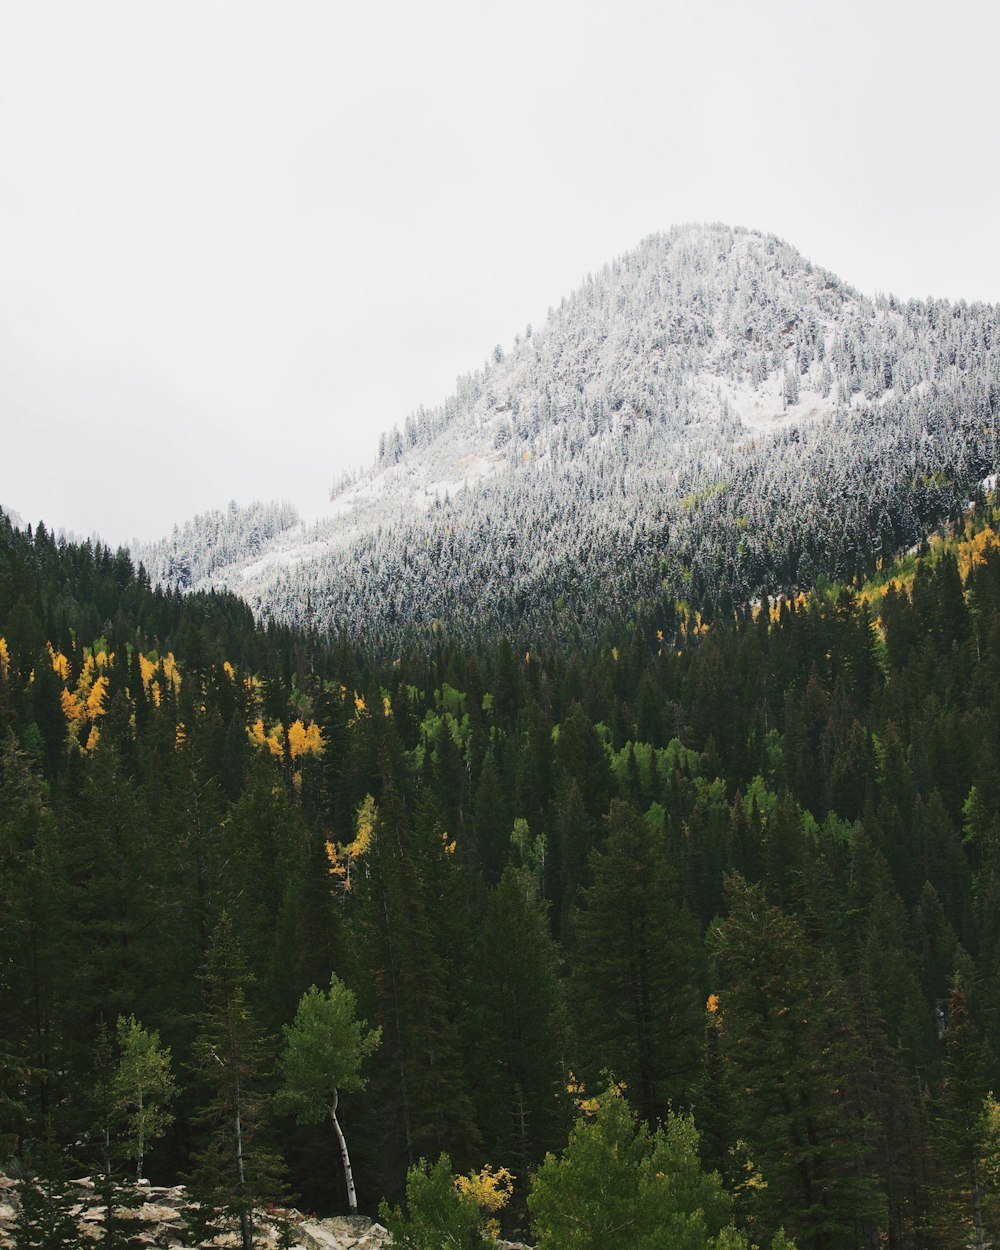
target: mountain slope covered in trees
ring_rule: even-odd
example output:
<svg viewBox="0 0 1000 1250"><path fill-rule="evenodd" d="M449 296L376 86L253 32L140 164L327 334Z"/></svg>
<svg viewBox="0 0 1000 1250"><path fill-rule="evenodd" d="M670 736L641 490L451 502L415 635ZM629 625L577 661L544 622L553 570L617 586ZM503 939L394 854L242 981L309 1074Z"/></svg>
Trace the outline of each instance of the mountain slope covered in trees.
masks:
<svg viewBox="0 0 1000 1250"><path fill-rule="evenodd" d="M339 487L327 508L305 522L283 513L277 523L244 532L237 513L220 534L218 517L208 517L137 553L155 579L174 585L234 589L265 616L357 633L387 651L439 624L459 638L513 636L529 646L553 635L582 641L639 616L651 620L679 598L705 613L828 577L847 578L917 541L929 525L960 510L978 482L997 468L997 410L1000 403L1000 327L995 306L865 298L773 236L718 226L688 226L652 238L587 281L534 331L529 327L506 354L498 347L482 369L460 380L455 395L435 410L420 409L383 440L376 466Z"/></svg>
<svg viewBox="0 0 1000 1250"><path fill-rule="evenodd" d="M507 1168L517 1178L505 1220L559 1246L561 1211L649 1213L676 1176L712 1195L714 1224L683 1244L711 1246L731 1201L694 1169L717 1170L753 1243L767 1246L782 1226L801 1250L926 1250L992 1241L1000 1231L1000 929L1000 785L1000 510L992 503L871 581L825 586L708 625L682 616L675 639L633 626L609 644L516 651L505 641L475 649L443 637L384 661L376 652L275 625L263 629L233 596L154 589L123 553L0 527L0 1154L47 1181L31 1201L58 1214L61 1178L97 1170L116 1194L137 1159L155 1181L186 1177L236 1221L283 1187L311 1210L344 1209L339 1152L328 1122L299 1124L281 1107L282 1039L307 988L342 980L381 1043L364 1061L367 1085L340 1098L362 1210L400 1195L408 1168L446 1153L458 1171ZM135 1143L134 1052L159 1056L155 1132ZM239 1175L233 1141L233 1087L248 1148ZM612 1100L619 1081L645 1127L640 1132ZM590 1201L614 1159L616 1192L604 1204ZM657 1225L643 1244L672 1244Z"/></svg>

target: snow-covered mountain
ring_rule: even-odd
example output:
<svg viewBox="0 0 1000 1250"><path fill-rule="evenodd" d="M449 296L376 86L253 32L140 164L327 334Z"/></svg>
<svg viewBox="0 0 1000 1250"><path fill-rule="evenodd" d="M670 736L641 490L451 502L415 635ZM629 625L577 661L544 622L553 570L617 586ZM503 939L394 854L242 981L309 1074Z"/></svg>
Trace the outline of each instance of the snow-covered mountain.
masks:
<svg viewBox="0 0 1000 1250"><path fill-rule="evenodd" d="M815 575L848 576L881 554L913 543L930 523L962 504L980 479L997 467L997 410L1000 405L1000 327L996 306L865 298L773 236L715 225L681 227L654 237L587 280L536 330L526 329L505 355L500 348L437 409L420 409L382 441L377 464L341 487L316 515L299 520L289 508L266 504L196 519L168 539L138 552L153 577L185 586L226 586L248 599L261 613L358 634L387 647L436 623L460 634L590 633L678 598L710 609L814 580Z"/></svg>

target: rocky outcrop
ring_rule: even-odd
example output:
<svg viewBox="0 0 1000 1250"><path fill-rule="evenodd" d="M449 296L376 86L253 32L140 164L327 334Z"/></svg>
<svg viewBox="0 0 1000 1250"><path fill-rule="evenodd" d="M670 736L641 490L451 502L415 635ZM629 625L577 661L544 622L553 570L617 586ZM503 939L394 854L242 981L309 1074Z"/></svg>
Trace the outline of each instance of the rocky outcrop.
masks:
<svg viewBox="0 0 1000 1250"><path fill-rule="evenodd" d="M262 1250L275 1250L284 1229L291 1229L293 1250L378 1250L390 1241L388 1230L364 1217L337 1217L326 1219L305 1216L292 1208L271 1208L259 1213L255 1222L255 1244ZM225 1233L205 1243L196 1243L188 1229L187 1215L195 1208L183 1186L159 1187L143 1181L136 1188L138 1203L121 1214L139 1217L143 1223L142 1240L153 1246L176 1250L227 1250L240 1244L236 1232ZM105 1209L90 1178L80 1178L70 1183L73 1213L85 1235L98 1242ZM13 1231L20 1207L16 1181L0 1174L0 1246L5 1250L13 1246Z"/></svg>
<svg viewBox="0 0 1000 1250"><path fill-rule="evenodd" d="M316 1250L378 1250L391 1240L386 1229L380 1224L373 1224L364 1217L341 1217L322 1220L307 1218L298 1226L298 1234L305 1245Z"/></svg>
<svg viewBox="0 0 1000 1250"><path fill-rule="evenodd" d="M293 1208L270 1208L258 1213L255 1223L255 1246L262 1250L277 1250L283 1230L291 1230L291 1250L380 1250L391 1243L391 1236L383 1226L363 1216L340 1216L322 1219L302 1214ZM228 1250L239 1246L239 1238L235 1232L225 1233L207 1242L196 1242L189 1231L187 1217L195 1208L183 1186L160 1187L143 1180L136 1188L138 1205L122 1211L123 1215L138 1216L145 1224L140 1238L151 1246L175 1250ZM105 1210L90 1178L80 1178L69 1183L73 1212L84 1234L97 1243ZM0 1173L0 1250L9 1250L13 1245L13 1231L20 1207L16 1181ZM497 1250L529 1250L519 1243L497 1241Z"/></svg>
<svg viewBox="0 0 1000 1250"><path fill-rule="evenodd" d="M0 1173L0 1246L6 1246L10 1244L7 1234L12 1226L16 1217L17 1209L16 1197L14 1193L14 1182Z"/></svg>

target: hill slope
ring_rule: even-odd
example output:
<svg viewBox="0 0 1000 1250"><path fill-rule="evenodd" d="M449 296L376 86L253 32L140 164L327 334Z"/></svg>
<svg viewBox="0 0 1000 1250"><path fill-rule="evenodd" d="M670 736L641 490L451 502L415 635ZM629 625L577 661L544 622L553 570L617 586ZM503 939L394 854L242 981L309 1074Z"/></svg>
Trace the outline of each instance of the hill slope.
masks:
<svg viewBox="0 0 1000 1250"><path fill-rule="evenodd" d="M419 410L382 441L378 463L306 521L283 514L272 532L241 544L239 514L232 514L231 539L219 542L218 520L194 524L140 554L153 577L193 586L222 585L243 595L263 614L359 633L388 648L439 621L455 635L512 633L529 642L544 633L585 634L638 613L661 615L676 597L710 610L827 575L843 577L916 540L929 524L956 510L997 462L997 407L1000 402L1000 329L995 306L866 299L774 237L718 226L686 226L649 239L565 298L540 330L520 335L507 355L498 349L483 369L460 380L454 395L436 410Z"/></svg>

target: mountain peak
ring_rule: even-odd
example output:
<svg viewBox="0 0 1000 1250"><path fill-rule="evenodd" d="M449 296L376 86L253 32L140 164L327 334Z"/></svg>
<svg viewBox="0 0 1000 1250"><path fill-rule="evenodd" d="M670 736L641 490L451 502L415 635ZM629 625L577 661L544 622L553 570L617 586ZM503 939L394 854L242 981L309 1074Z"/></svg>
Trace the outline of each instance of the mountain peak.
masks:
<svg viewBox="0 0 1000 1250"><path fill-rule="evenodd" d="M551 313L545 324L458 381L454 395L432 410L420 408L381 441L377 463L304 522L288 520L233 560L233 541L201 541L205 527L141 553L156 576L184 568L189 584L223 585L248 596L261 612L299 618L308 600L323 626L361 630L389 644L438 620L454 630L534 634L556 627L591 633L610 617L662 611L676 597L715 608L810 580L818 572L844 577L894 547L907 545L996 466L996 419L989 396L1000 393L1000 341L994 308L874 301L855 292L773 235L719 224L691 223L651 236L586 280Z"/></svg>

